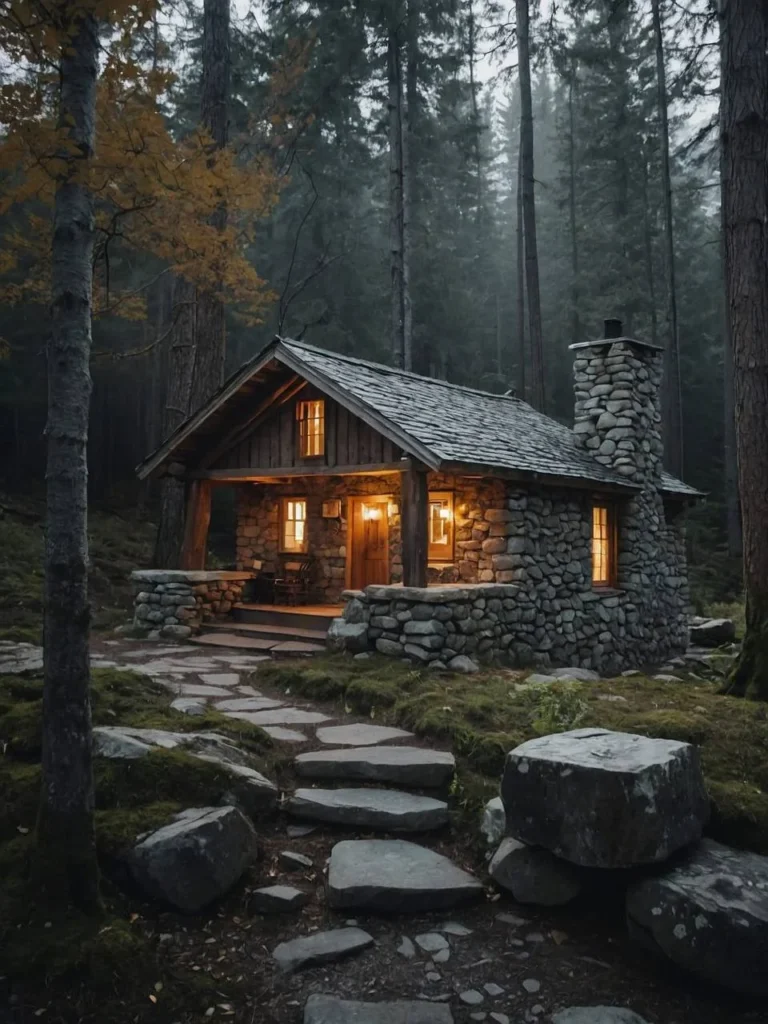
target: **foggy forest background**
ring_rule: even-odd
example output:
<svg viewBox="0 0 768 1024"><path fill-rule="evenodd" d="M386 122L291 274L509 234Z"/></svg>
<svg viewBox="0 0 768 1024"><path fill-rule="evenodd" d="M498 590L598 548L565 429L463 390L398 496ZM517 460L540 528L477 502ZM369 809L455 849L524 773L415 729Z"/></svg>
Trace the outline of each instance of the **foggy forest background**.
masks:
<svg viewBox="0 0 768 1024"><path fill-rule="evenodd" d="M246 254L271 294L258 324L234 304L227 309L227 375L278 333L363 358L392 362L387 64L386 3L283 0L233 8L230 138L245 160L261 155L278 181L277 200L257 223ZM651 0L573 0L532 9L531 29L537 247L540 277L546 412L568 424L572 421L571 344L601 336L603 317L620 316L628 334L666 346L670 339L670 274L665 251L664 196L657 61ZM531 397L531 353L520 260L519 199L520 106L514 4L473 0L422 0L403 32L410 125L411 280L414 370L480 388ZM706 0L664 4L663 39L671 139L671 178L683 431L683 477L709 495L691 514L689 538L698 603L739 594L738 532L734 530L735 469L728 444L718 152L718 56L716 15ZM173 310L173 276L162 262L117 236L110 244L107 285L116 293L141 295L141 310L118 308L94 320L89 464L91 501L152 509L157 494L134 480L134 466L162 440ZM0 475L9 489L42 484L45 458L45 307L25 297L2 310L0 374ZM182 139L200 120L202 12L196 5L167 7L133 44L143 62L174 70L175 80L162 96L163 114L174 136ZM12 230L15 210L0 215L0 231ZM278 103L281 131L269 130Z"/></svg>

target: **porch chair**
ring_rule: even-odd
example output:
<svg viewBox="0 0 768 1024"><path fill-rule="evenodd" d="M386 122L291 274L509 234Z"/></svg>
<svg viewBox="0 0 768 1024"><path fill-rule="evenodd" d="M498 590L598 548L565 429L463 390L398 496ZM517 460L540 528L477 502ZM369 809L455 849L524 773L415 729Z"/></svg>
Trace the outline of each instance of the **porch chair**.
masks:
<svg viewBox="0 0 768 1024"><path fill-rule="evenodd" d="M284 567L284 575L276 577L274 581L274 600L276 604L284 603L290 605L306 604L309 598L314 572L314 564L312 559L307 559L302 562L285 562Z"/></svg>

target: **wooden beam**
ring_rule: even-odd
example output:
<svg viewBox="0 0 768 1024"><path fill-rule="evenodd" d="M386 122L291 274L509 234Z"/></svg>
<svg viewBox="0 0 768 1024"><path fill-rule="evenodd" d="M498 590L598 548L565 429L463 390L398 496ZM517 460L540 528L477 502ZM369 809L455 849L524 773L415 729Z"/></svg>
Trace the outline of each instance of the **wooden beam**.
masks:
<svg viewBox="0 0 768 1024"><path fill-rule="evenodd" d="M242 440L276 409L280 407L305 387L307 382L294 374L262 402L258 406L251 416L238 423L211 452L207 453L200 464L201 469L206 469L219 458Z"/></svg>
<svg viewBox="0 0 768 1024"><path fill-rule="evenodd" d="M205 568L208 532L211 514L211 482L207 480L193 480L189 485L183 543L179 568L187 570L197 570Z"/></svg>
<svg viewBox="0 0 768 1024"><path fill-rule="evenodd" d="M440 465L439 472L456 476L470 478L495 478L529 485L533 483L596 492L611 493L628 495L641 490L638 485L629 483L623 484L569 476L561 476L530 471L521 471L495 467L488 465L444 461Z"/></svg>
<svg viewBox="0 0 768 1024"><path fill-rule="evenodd" d="M267 481L288 478L324 476L382 475L402 471L411 465L410 459L402 459L395 462L337 466L311 465L260 470L256 467L215 470L192 471L187 474L187 480L205 480L222 482Z"/></svg>
<svg viewBox="0 0 768 1024"><path fill-rule="evenodd" d="M428 542L428 494L426 469L420 467L411 467L401 473L401 507L403 582L404 586L423 587L427 586Z"/></svg>

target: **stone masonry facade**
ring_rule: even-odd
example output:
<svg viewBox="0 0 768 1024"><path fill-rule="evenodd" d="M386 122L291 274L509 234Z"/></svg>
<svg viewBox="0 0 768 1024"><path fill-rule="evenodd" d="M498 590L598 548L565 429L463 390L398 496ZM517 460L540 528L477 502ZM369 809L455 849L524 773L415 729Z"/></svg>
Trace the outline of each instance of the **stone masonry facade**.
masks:
<svg viewBox="0 0 768 1024"><path fill-rule="evenodd" d="M140 570L131 573L134 590L134 614L133 627L138 632L170 639L183 639L198 631L204 622L227 616L235 602L240 601L244 585L252 574L226 571Z"/></svg>

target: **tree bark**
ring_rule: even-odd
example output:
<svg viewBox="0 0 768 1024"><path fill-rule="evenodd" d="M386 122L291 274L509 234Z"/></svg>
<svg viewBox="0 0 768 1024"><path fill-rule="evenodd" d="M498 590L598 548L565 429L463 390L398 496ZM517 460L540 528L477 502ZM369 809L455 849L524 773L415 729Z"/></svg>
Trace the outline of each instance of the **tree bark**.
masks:
<svg viewBox="0 0 768 1024"><path fill-rule="evenodd" d="M746 597L746 632L741 654L730 681L735 693L768 700L768 457L768 275L765 270L768 265L768 4L751 0L721 0L722 101L722 147L724 166L725 272L733 352L737 455L743 526L744 566Z"/></svg>
<svg viewBox="0 0 768 1024"><path fill-rule="evenodd" d="M407 65L406 69L407 95L401 122L402 202L402 251L403 369L413 370L413 317L411 295L412 206L413 198L413 179L411 162L413 153L414 134L412 121L416 116L417 90L416 77L417 73L418 23L417 0L407 0ZM401 110L403 106L402 84L400 91Z"/></svg>
<svg viewBox="0 0 768 1024"><path fill-rule="evenodd" d="M81 14L62 52L59 70L59 123L77 148L62 159L65 167L56 185L53 220L51 298L51 332L48 349L47 494L45 561L44 682L42 734L42 789L38 823L38 879L44 902L71 902L87 911L99 908L99 880L95 848L91 718L89 690L89 633L87 505L87 440L91 381L89 369L92 309L92 262L94 238L93 200L87 180L87 165L92 160L95 137L95 108L99 45L97 22L91 14Z"/></svg>
<svg viewBox="0 0 768 1024"><path fill-rule="evenodd" d="M581 329L579 307L579 265L578 242L576 210L575 149L574 93L576 74L576 65L575 60L572 56L570 64L570 71L568 89L569 141L568 147L569 161L569 218L571 253L571 333L572 343L577 345L581 340Z"/></svg>
<svg viewBox="0 0 768 1024"><path fill-rule="evenodd" d="M400 368L406 368L406 308L404 232L403 129L403 106L400 39L397 20L398 4L393 11L393 24L389 27L387 52L388 86L389 181L392 345L393 364Z"/></svg>
<svg viewBox="0 0 768 1024"><path fill-rule="evenodd" d="M521 130L517 166L516 212L516 316L519 362L519 393L522 400L527 400L526 385L527 385L526 366L525 291L525 266L524 243L523 208L522 142L522 132Z"/></svg>
<svg viewBox="0 0 768 1024"><path fill-rule="evenodd" d="M661 15L661 0L651 0L652 16L655 41L658 107L660 135L666 262L668 314L668 337L665 352L664 422L665 432L664 454L666 468L676 476L682 477L684 469L682 401L674 242L673 198L672 193L666 76L663 33Z"/></svg>
<svg viewBox="0 0 768 1024"><path fill-rule="evenodd" d="M196 290L194 285L186 279L178 278L174 284L172 307L173 326L170 337L167 378L168 382L163 420L163 438L169 437L189 415L193 375L195 366L196 322ZM154 568L179 568L184 531L185 489L183 480L176 476L167 475L160 480L160 499L159 522L153 559Z"/></svg>
<svg viewBox="0 0 768 1024"><path fill-rule="evenodd" d="M545 403L542 323L541 319L534 183L534 143L530 62L530 32L528 0L516 0L518 65L521 100L521 145L522 189L526 282L528 304L531 357L531 373L530 402L536 409L544 411Z"/></svg>
<svg viewBox="0 0 768 1024"><path fill-rule="evenodd" d="M651 329L651 344L657 344L658 340L656 289L649 201L648 187L649 181L648 164L643 153L642 170L643 234L646 276Z"/></svg>
<svg viewBox="0 0 768 1024"><path fill-rule="evenodd" d="M222 149L227 145L229 125L230 52L230 0L204 0L203 74L202 78L201 123L211 137L214 151ZM190 412L199 409L221 385L224 375L226 343L225 312L224 304L218 296L201 290L197 297L195 361L190 402ZM227 207L222 202L210 221L218 231L223 231L227 222Z"/></svg>

